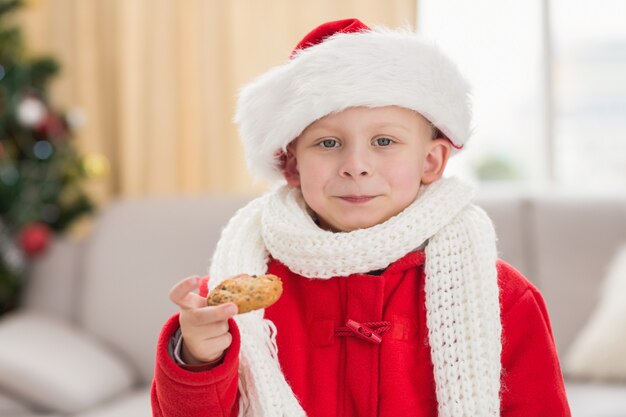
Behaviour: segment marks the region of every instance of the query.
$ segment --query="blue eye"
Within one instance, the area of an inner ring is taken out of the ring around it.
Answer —
[[[378,138],[374,141],[377,147],[378,146],[384,146],[382,147],[389,146],[392,142],[392,140],[388,138],[382,137],[384,138]]]
[[[324,148],[333,148],[338,146],[338,141],[334,139],[326,139],[322,141],[321,140],[320,145]]]

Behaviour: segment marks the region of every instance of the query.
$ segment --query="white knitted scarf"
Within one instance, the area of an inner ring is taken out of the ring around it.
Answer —
[[[501,333],[499,294],[497,282],[495,236],[491,221],[483,211],[470,203],[472,196],[471,188],[456,178],[441,180],[421,188],[416,201],[399,214],[378,225],[345,233],[335,233],[319,228],[310,216],[299,189],[283,186],[251,202],[237,212],[223,231],[212,260],[210,271],[212,289],[227,277],[242,273],[257,275],[265,274],[270,254],[301,276],[319,279],[362,273],[384,268],[408,253],[426,244],[425,283],[428,333],[435,378],[439,417],[499,416]],[[276,329],[271,321],[264,319],[264,309],[236,316],[242,339],[239,371],[240,417],[294,417],[306,415],[280,369],[275,341]]]

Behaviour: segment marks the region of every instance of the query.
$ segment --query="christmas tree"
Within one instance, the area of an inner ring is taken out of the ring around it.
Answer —
[[[28,268],[35,257],[43,253],[54,235],[63,231],[79,217],[93,210],[93,204],[81,186],[86,174],[83,162],[71,142],[71,124],[67,116],[52,108],[47,98],[46,91],[48,84],[58,70],[58,64],[52,58],[32,58],[27,56],[19,28],[11,24],[10,17],[20,6],[20,0],[0,0],[0,315],[18,306],[21,292],[28,274]]]

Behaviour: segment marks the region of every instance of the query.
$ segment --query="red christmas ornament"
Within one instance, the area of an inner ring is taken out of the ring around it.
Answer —
[[[45,117],[40,124],[37,129],[40,133],[48,137],[55,139],[63,138],[68,132],[68,128],[64,120],[52,113],[48,113]]]
[[[25,226],[20,233],[19,238],[19,243],[22,249],[27,256],[32,257],[36,256],[44,252],[48,246],[52,235],[51,229],[46,225],[42,223],[32,223],[32,224]]]

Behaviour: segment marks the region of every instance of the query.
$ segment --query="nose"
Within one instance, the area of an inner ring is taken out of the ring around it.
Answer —
[[[341,163],[339,172],[341,176],[355,178],[368,176],[372,174],[373,170],[373,164],[371,158],[366,149],[361,149],[358,147],[349,148],[344,149],[344,154]]]

